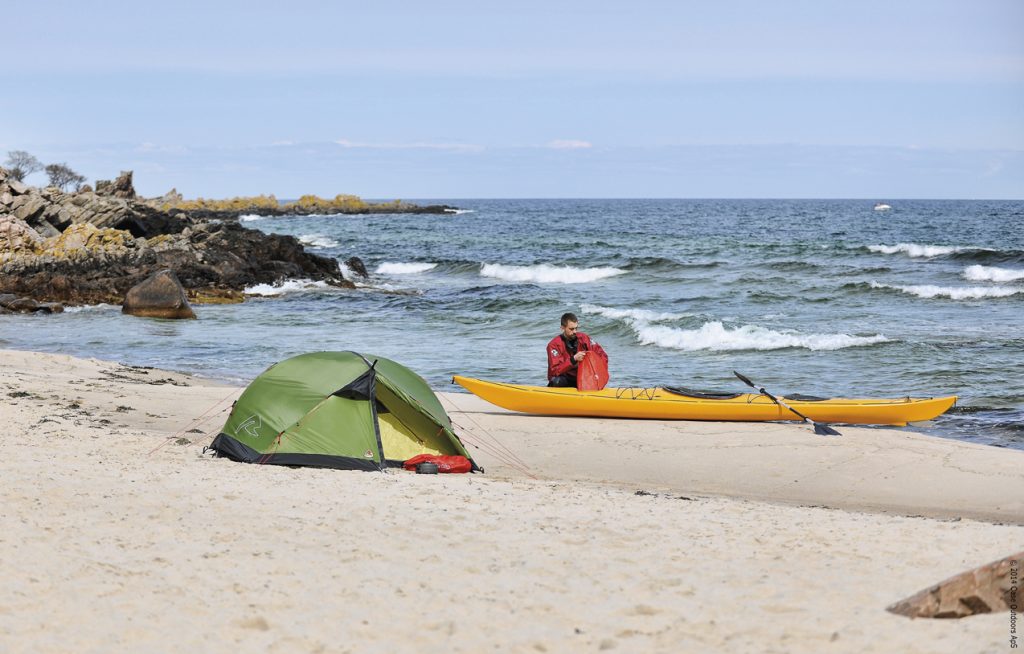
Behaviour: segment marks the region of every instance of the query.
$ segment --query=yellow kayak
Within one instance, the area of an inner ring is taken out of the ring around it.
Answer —
[[[763,395],[750,393],[725,394],[662,388],[609,388],[599,391],[579,391],[573,388],[553,388],[492,382],[459,376],[454,376],[453,381],[488,402],[510,410],[529,414],[672,420],[751,421],[801,420],[795,415]],[[810,399],[798,395],[779,398],[797,411],[817,422],[896,425],[903,426],[909,422],[929,420],[943,414],[955,404],[958,397],[878,399]]]

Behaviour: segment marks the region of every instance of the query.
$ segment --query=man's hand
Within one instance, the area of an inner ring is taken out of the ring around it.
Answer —
[[[575,354],[573,358],[576,363],[579,363],[586,356],[587,352],[585,351],[580,351]]]

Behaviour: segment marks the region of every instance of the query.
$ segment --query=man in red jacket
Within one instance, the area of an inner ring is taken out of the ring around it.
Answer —
[[[600,356],[607,365],[608,356],[601,346],[591,340],[587,334],[577,331],[578,325],[578,317],[572,313],[565,313],[561,318],[561,333],[550,341],[547,346],[548,370],[549,387],[577,387],[577,371],[579,362],[586,356]]]

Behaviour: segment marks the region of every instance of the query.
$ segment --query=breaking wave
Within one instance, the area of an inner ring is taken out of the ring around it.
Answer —
[[[575,268],[567,266],[555,266],[547,264],[540,264],[532,266],[517,266],[485,263],[481,265],[480,276],[495,278],[510,282],[525,283],[554,283],[571,284],[591,282],[623,274],[625,270],[613,267]]]
[[[332,287],[325,282],[306,279],[298,279],[294,280],[287,280],[278,284],[260,284],[249,287],[244,290],[244,293],[248,295],[267,296],[278,296],[293,293],[319,289],[327,289]]]
[[[734,328],[727,327],[720,321],[710,321],[695,329],[685,329],[652,323],[676,320],[688,317],[684,314],[662,313],[639,309],[617,309],[585,304],[581,310],[622,321],[631,328],[640,344],[687,351],[707,350],[711,351],[772,350],[788,348],[802,348],[815,351],[834,350],[872,345],[890,341],[884,335],[860,336],[845,334],[803,334],[793,331],[777,331],[753,325],[745,325]]]
[[[377,268],[375,272],[379,274],[416,274],[426,272],[437,267],[438,263],[425,263],[411,262],[407,263],[399,262],[383,262]]]
[[[752,325],[745,325],[730,329],[718,321],[711,321],[696,329],[682,329],[659,325],[636,323],[633,327],[641,344],[648,344],[673,349],[692,351],[700,350],[721,351],[750,350],[772,350],[788,348],[802,348],[814,351],[823,351],[866,346],[890,341],[884,335],[860,336],[845,334],[802,334],[795,332],[783,332]]]
[[[313,247],[324,248],[340,247],[340,243],[334,239],[326,236],[315,234],[303,235],[298,237],[300,243]]]
[[[868,250],[878,253],[889,254],[898,254],[903,253],[913,258],[929,258],[946,255],[967,250],[972,250],[978,248],[967,248],[951,246],[929,245],[923,245],[912,243],[900,243],[894,246],[882,245],[872,245],[868,246]]]
[[[687,314],[677,314],[673,313],[657,312],[641,309],[616,309],[595,305],[583,304],[580,309],[585,313],[591,313],[600,315],[614,319],[638,322],[652,322],[678,320],[687,317]]]
[[[268,218],[268,216],[257,215],[253,214],[240,215],[238,219],[241,222],[252,222],[257,221],[264,220]]]
[[[963,277],[968,280],[975,281],[1011,282],[1024,279],[1024,270],[1018,270],[978,265],[972,265],[965,268],[963,272]]]
[[[871,288],[880,289],[891,289],[926,299],[942,297],[958,300],[1007,297],[1024,293],[1023,288],[971,287],[942,287],[934,285],[910,285],[906,286],[883,284],[872,281],[870,284]]]
[[[122,306],[103,303],[98,303],[100,304],[73,306],[65,306],[64,313],[97,312],[115,310],[120,311]]]

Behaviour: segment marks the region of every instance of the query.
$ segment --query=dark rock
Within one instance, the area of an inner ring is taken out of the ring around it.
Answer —
[[[64,312],[64,307],[62,304],[54,302],[46,302],[42,303],[38,303],[37,311],[45,313],[60,313]]]
[[[97,192],[62,193],[59,189],[15,185],[0,168],[0,276],[0,292],[33,299],[71,304],[96,303],[120,303],[129,289],[160,270],[172,268],[194,302],[242,301],[245,288],[258,284],[273,284],[293,277],[309,278],[345,288],[353,285],[343,277],[336,259],[307,253],[295,238],[246,229],[235,221],[203,220],[175,208],[121,196],[134,196],[130,173],[122,174],[116,183],[98,181]],[[180,195],[173,191],[162,199],[180,202]]]
[[[178,234],[162,235],[148,239],[134,239],[125,231],[109,229],[98,230],[90,225],[75,225],[48,245],[41,255],[15,256],[0,264],[0,291],[71,304],[120,303],[130,288],[163,269],[172,269],[191,296],[206,302],[222,300],[241,301],[244,289],[255,284],[273,284],[288,278],[310,278],[343,287],[353,287],[342,276],[336,259],[306,253],[295,237],[263,234],[234,223],[197,223]]]
[[[59,303],[39,303],[29,298],[20,298],[12,294],[0,294],[0,308],[7,310],[9,312],[23,312],[60,313],[64,311],[64,307]]]
[[[354,273],[359,275],[364,278],[369,277],[364,263],[359,257],[353,256],[345,261],[345,266]]]
[[[10,311],[28,313],[33,312],[39,309],[39,305],[36,301],[29,298],[20,297],[5,303],[4,307]]]
[[[413,213],[436,214],[454,213],[458,211],[458,208],[447,205],[427,205],[425,206],[417,207]]]
[[[122,313],[139,316],[176,319],[187,318],[192,319],[196,317],[190,306],[184,289],[172,270],[161,270],[130,289],[126,295],[122,307]]]

